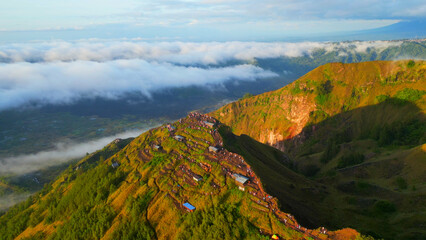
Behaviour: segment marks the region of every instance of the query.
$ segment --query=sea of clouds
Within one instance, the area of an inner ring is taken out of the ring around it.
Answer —
[[[287,42],[202,42],[198,43],[190,42],[145,42],[125,40],[116,41],[87,40],[70,42],[60,41],[27,43],[0,45],[0,62],[6,63],[29,62],[68,62],[81,60],[86,61],[106,62],[121,59],[141,59],[150,62],[168,63],[186,65],[214,65],[227,62],[231,60],[249,60],[256,58],[295,57],[306,55],[310,55],[315,49],[324,49],[327,51],[340,51],[365,52],[369,47],[379,51],[392,46],[397,46],[401,44],[401,41],[364,41],[342,42],[299,42],[295,43]]]
[[[138,92],[148,97],[154,92],[176,87],[195,86],[213,88],[229,81],[254,81],[258,79],[274,77],[292,70],[284,69],[279,74],[251,64],[252,60],[258,58],[269,58],[310,56],[315,50],[322,49],[328,52],[335,51],[344,56],[350,52],[364,52],[370,49],[381,51],[389,47],[399,45],[403,42],[390,42],[386,41],[330,43],[312,42],[289,43],[281,42],[268,43],[256,42],[217,42],[199,43],[177,42],[160,42],[156,43],[133,40],[107,41],[94,40],[68,42],[62,41],[38,42],[0,45],[0,115],[4,109],[19,108],[26,105],[61,104],[69,104],[82,99],[98,97],[108,99],[119,99],[130,93]],[[116,138],[136,137],[145,130],[141,129],[85,142],[59,142],[53,149],[31,154],[10,156],[0,159],[0,176],[19,175],[26,174],[83,157],[86,152],[90,153],[102,148]],[[14,193],[0,198],[0,210],[8,208],[16,202],[26,199],[30,193]]]
[[[397,41],[345,42],[340,43],[306,42],[295,43],[277,42],[270,43],[262,42],[206,42],[202,43],[180,42],[145,42],[134,40],[107,41],[97,40],[72,41],[71,42],[61,41],[39,42],[0,45],[0,110],[20,107],[29,104],[68,104],[84,98],[93,98],[98,97],[110,99],[120,98],[131,92],[138,92],[149,97],[151,93],[169,88],[177,87],[196,86],[209,87],[222,84],[228,81],[253,81],[257,79],[274,77],[278,74],[250,64],[250,60],[257,58],[268,58],[310,56],[312,52],[318,49],[322,49],[344,53],[349,51],[356,52],[365,52],[369,47],[379,51],[391,46],[397,46],[402,43]],[[226,64],[233,61],[238,62],[231,65]]]

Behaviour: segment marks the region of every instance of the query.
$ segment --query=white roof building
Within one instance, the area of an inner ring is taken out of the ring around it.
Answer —
[[[233,176],[237,182],[243,185],[250,179],[242,175],[235,173],[231,176]]]

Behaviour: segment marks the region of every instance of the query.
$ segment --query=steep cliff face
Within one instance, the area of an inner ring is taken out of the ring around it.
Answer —
[[[296,144],[305,140],[305,135],[301,134],[304,127],[311,125],[315,131],[315,124],[329,117],[358,108],[376,104],[385,99],[393,97],[405,89],[422,91],[426,90],[425,78],[426,66],[424,61],[378,61],[351,64],[331,63],[317,68],[291,84],[281,89],[256,96],[229,104],[211,114],[231,127],[236,134],[247,134],[257,140],[275,147],[286,152],[284,141],[293,140]],[[420,107],[424,109],[424,101],[417,101]]]

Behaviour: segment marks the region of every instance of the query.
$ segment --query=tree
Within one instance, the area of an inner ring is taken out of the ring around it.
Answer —
[[[327,145],[327,146],[320,159],[321,162],[325,164],[326,163],[327,163],[339,153],[340,149],[338,145],[336,144],[334,140],[330,140]]]
[[[239,99],[241,100],[246,99],[251,97],[255,95],[252,94],[247,92],[247,93],[244,94],[242,98]]]

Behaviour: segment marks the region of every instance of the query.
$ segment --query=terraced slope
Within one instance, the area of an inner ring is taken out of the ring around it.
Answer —
[[[231,127],[234,134],[242,134],[241,138],[247,138],[244,134],[283,151],[289,156],[288,162],[294,164],[293,169],[314,181],[325,185],[336,191],[330,191],[314,208],[321,213],[314,216],[299,210],[292,212],[302,219],[315,219],[315,223],[331,227],[351,226],[360,231],[380,238],[393,239],[418,239],[426,238],[424,222],[426,222],[426,129],[426,61],[378,61],[352,64],[332,63],[319,67],[291,84],[279,90],[262,94],[229,104],[210,114]],[[266,178],[261,180],[281,202],[285,202],[286,195],[280,193],[279,185],[275,186],[276,180],[268,179],[268,170],[264,170]],[[333,205],[332,213],[322,210]],[[282,172],[277,174],[284,178],[287,174]]]
[[[150,130],[131,141],[123,149],[107,159],[100,157],[88,157],[66,171],[53,183],[27,201],[13,208],[0,218],[0,239],[75,239],[254,239],[269,239],[272,234],[277,234],[284,239],[353,239],[362,237],[354,229],[345,229],[337,231],[329,231],[323,228],[309,229],[301,226],[293,215],[280,211],[277,199],[266,192],[259,178],[243,156],[223,148],[224,140],[221,134],[226,134],[226,142],[233,136],[224,126],[218,123],[212,128],[205,121],[213,123],[217,121],[209,116],[193,113],[173,124]],[[287,169],[283,155],[273,148],[258,143],[254,146],[265,155],[258,156],[248,153],[249,162],[265,161],[274,162],[283,169]],[[300,181],[303,177],[293,173],[293,178],[307,187],[313,184],[310,180]],[[250,179],[245,185],[238,184],[235,173]],[[191,213],[184,205],[186,202],[197,208]],[[114,144],[118,144],[122,141],[118,140]]]

